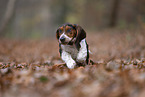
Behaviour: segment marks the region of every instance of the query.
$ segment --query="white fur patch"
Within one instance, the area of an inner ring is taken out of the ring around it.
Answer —
[[[87,49],[86,40],[84,38],[80,43],[81,47],[77,56],[77,61],[82,62],[86,61],[87,55]]]
[[[69,42],[72,38],[68,37],[64,32],[60,37],[59,40],[62,36],[63,37],[65,38],[65,42]],[[59,42],[61,43],[60,39]]]
[[[79,52],[74,45],[61,45],[62,51],[62,56],[61,56],[63,61],[66,63],[67,67],[71,69],[75,67],[76,63],[76,61],[82,63],[82,62],[85,63],[86,62],[87,54],[87,49],[86,40],[84,39],[80,42],[81,48],[80,46]]]
[[[72,60],[71,54],[70,54],[67,52],[63,50],[62,52],[62,56],[61,56],[63,61],[65,62],[68,68],[73,69],[75,67],[76,63],[73,59]]]

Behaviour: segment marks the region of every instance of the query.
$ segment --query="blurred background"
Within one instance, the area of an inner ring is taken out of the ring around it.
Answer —
[[[0,0],[0,97],[145,97],[145,0]],[[90,58],[96,63],[93,65],[88,65],[84,67],[79,67],[73,70],[69,70],[61,64],[64,63],[61,59],[59,52],[59,46],[56,38],[55,37],[56,29],[61,25],[66,22],[78,24],[82,26],[87,33],[87,42],[89,45],[89,50],[91,51]]]
[[[89,32],[93,32],[106,29],[115,28],[123,29],[128,28],[132,29],[136,28],[141,25],[144,25],[145,21],[145,0],[0,0],[0,36],[2,37],[15,38],[40,38],[55,37],[55,32],[57,28],[58,27],[62,24],[67,22],[81,25],[83,28]]]

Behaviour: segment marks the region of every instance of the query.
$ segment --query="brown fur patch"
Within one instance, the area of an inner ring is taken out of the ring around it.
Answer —
[[[58,36],[60,37],[62,33],[63,35],[64,31],[65,33],[68,37],[72,38],[76,36],[76,30],[70,26],[66,25],[65,27],[64,25],[60,27],[59,28],[57,31]]]
[[[73,38],[76,34],[76,30],[69,26],[66,26],[65,29],[65,33],[68,37]]]

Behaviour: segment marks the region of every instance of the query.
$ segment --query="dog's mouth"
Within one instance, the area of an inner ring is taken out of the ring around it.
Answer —
[[[73,38],[69,41],[59,41],[61,44],[66,45],[73,45],[75,40],[75,38]]]
[[[66,45],[73,45],[73,42],[71,41],[67,42],[60,42],[61,44]]]
[[[67,42],[60,42],[61,44],[66,45],[69,43]]]

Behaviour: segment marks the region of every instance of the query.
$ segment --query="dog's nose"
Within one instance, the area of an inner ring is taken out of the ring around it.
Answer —
[[[63,38],[62,36],[60,39],[61,42],[64,42],[65,40],[64,36]]]

